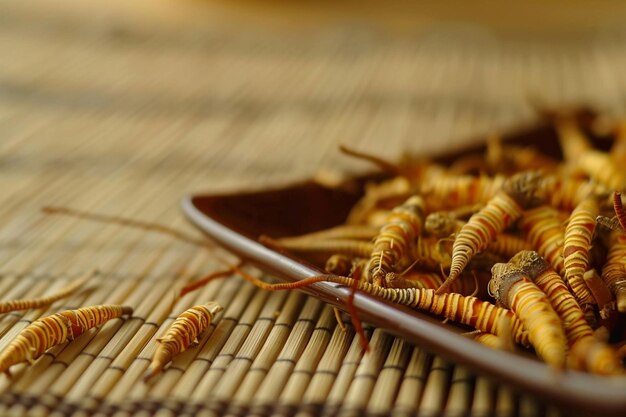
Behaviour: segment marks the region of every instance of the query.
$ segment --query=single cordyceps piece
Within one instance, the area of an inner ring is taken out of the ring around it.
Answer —
[[[424,200],[418,196],[413,196],[400,206],[395,208],[390,214],[387,222],[381,229],[374,242],[374,246],[365,272],[367,280],[371,280],[377,285],[383,285],[386,273],[397,272],[397,269],[403,269],[411,263],[409,255],[411,250],[422,230],[424,217]]]
[[[335,254],[343,254],[358,257],[369,257],[375,246],[370,242],[354,239],[314,239],[308,240],[290,239],[276,240],[263,235],[258,238],[260,242],[271,247],[279,248],[300,253],[314,253],[330,255]]]
[[[280,245],[287,245],[290,243],[296,242],[302,244],[338,239],[341,240],[372,240],[378,233],[380,228],[364,225],[340,225],[322,230],[305,234],[274,239],[275,242]]]
[[[525,211],[519,223],[519,226],[534,249],[549,262],[558,273],[562,272],[564,268],[563,248],[564,244],[565,229],[558,217],[558,211],[547,205],[544,205]]]
[[[576,122],[573,118],[562,118],[555,121],[556,126],[562,148],[566,161],[575,166],[597,182],[611,189],[622,191],[626,186],[626,175],[617,162],[612,159],[608,153],[594,149],[589,141]]]
[[[621,198],[621,192],[617,191],[613,193],[613,205],[616,217],[620,225],[622,230],[626,231],[626,213],[625,213]]]
[[[208,302],[204,304],[192,307],[181,314],[173,323],[163,337],[156,339],[160,344],[157,348],[150,365],[144,377],[144,382],[148,380],[159,373],[167,363],[168,363],[178,354],[184,351],[193,343],[197,342],[198,335],[208,328],[213,321],[216,314],[222,311],[224,308],[215,302]]]
[[[547,363],[559,369],[564,367],[566,358],[567,340],[558,315],[553,308],[545,293],[535,285],[525,272],[521,271],[516,265],[499,263],[494,265],[492,269],[493,277],[489,284],[490,293],[504,306],[511,309],[522,322],[529,333],[529,339],[539,356]]]
[[[611,233],[609,251],[607,255],[606,263],[602,269],[601,278],[610,290],[616,301],[618,312],[626,312],[626,234],[622,231],[615,231]]]
[[[451,265],[449,276],[441,287],[437,290],[438,294],[447,292],[451,284],[455,281],[474,255],[485,249],[491,242],[496,240],[497,236],[507,228],[522,215],[523,208],[535,204],[535,196],[541,177],[538,172],[525,172],[513,176],[504,183],[501,191],[496,194],[480,211],[471,217],[458,233],[453,244]]]
[[[127,306],[113,305],[98,305],[89,307],[64,311],[36,320],[21,331],[0,355],[0,372],[9,373],[9,368],[15,364],[26,361],[32,363],[48,349],[54,346],[74,339],[88,330],[103,324],[107,321],[121,316],[132,314],[132,308]]]
[[[73,281],[65,288],[62,290],[47,296],[36,298],[11,300],[0,303],[0,313],[4,313],[12,311],[23,310],[27,309],[38,308],[49,305],[58,300],[67,297],[76,291],[98,272],[93,270]]]
[[[505,177],[501,175],[493,177],[483,176],[477,177],[470,175],[452,175],[444,171],[428,177],[423,180],[420,186],[420,190],[422,194],[430,203],[429,205],[440,208],[457,208],[462,206],[473,205],[479,203],[485,203],[495,196],[502,186],[505,181]]]
[[[595,197],[591,196],[582,201],[573,211],[571,215],[564,234],[563,254],[564,262],[564,276],[576,299],[581,306],[589,304],[593,304],[593,298],[583,279],[583,275],[589,268],[589,251],[591,247],[596,223],[595,219],[598,215],[599,210],[599,206]]]
[[[511,310],[497,306],[472,296],[466,296],[456,293],[449,293],[437,295],[433,289],[411,288],[386,288],[347,277],[328,275],[313,276],[296,282],[271,284],[263,281],[243,271],[237,269],[243,278],[260,288],[271,291],[288,290],[305,287],[318,282],[331,282],[347,286],[369,295],[397,304],[438,315],[453,321],[473,327],[480,331],[500,335],[503,331],[512,337],[516,343],[528,346],[528,333],[520,321]],[[356,320],[355,315],[351,319]],[[508,325],[502,326],[508,321]]]

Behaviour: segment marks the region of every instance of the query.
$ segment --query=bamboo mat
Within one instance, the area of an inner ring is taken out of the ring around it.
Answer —
[[[33,365],[16,365],[12,379],[0,374],[0,415],[74,416],[95,415],[177,416],[181,415],[370,416],[440,415],[556,416],[564,414],[550,405],[448,362],[377,329],[367,328],[372,350],[364,355],[345,316],[347,331],[341,331],[329,307],[299,293],[266,293],[234,277],[214,282],[173,304],[175,291],[192,280],[223,267],[234,258],[209,242],[202,248],[145,230],[42,214],[41,207],[57,205],[154,222],[198,234],[182,217],[178,206],[183,195],[196,192],[219,192],[275,186],[316,175],[350,175],[370,168],[340,155],[336,147],[340,142],[390,158],[450,150],[493,131],[532,122],[534,116],[529,97],[550,105],[585,102],[612,114],[623,114],[626,103],[626,36],[603,32],[578,42],[543,43],[518,40],[501,41],[475,28],[447,29],[412,37],[397,38],[355,27],[330,28],[292,37],[216,27],[197,34],[108,26],[94,27],[77,21],[31,20],[5,14],[0,29],[0,294],[2,300],[51,294],[79,275],[96,268],[100,274],[90,280],[87,289],[45,308],[0,316],[0,350],[33,319],[65,309],[104,303],[121,303],[135,307],[133,317],[115,319],[69,343],[51,349]],[[182,310],[209,299],[218,301],[226,308],[196,346],[176,358],[162,375],[147,385],[140,381],[163,331]]]

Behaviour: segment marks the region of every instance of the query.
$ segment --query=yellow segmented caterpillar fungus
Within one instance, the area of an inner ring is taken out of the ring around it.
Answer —
[[[392,288],[403,288],[436,289],[440,287],[445,278],[440,273],[434,272],[425,272],[412,270],[400,276],[388,274],[387,281],[387,287]],[[478,272],[455,281],[451,286],[451,292],[458,293],[464,295],[473,295],[483,299],[487,296],[486,285],[492,275],[484,273]]]
[[[522,238],[511,234],[502,233],[497,235],[494,241],[490,242],[487,246],[485,250],[504,257],[508,259],[523,250],[531,249],[531,246],[529,242]]]
[[[358,257],[369,257],[374,249],[374,243],[358,240],[333,239],[325,240],[302,241],[298,240],[281,241],[273,239],[266,236],[262,236],[258,239],[263,244],[296,252],[303,253],[334,254],[343,254]]]
[[[583,179],[559,176],[554,175],[545,177],[540,186],[539,193],[545,198],[547,205],[559,210],[571,211],[590,195],[595,194],[601,194],[607,191],[605,187],[598,184]]]
[[[451,250],[449,242],[445,240],[441,240],[434,238],[418,238],[417,243],[413,247],[412,258],[416,263],[416,265],[429,270],[439,271],[443,268],[449,268],[451,263]]]
[[[528,330],[530,342],[540,357],[547,363],[559,369],[564,367],[566,358],[567,342],[566,336],[561,325],[561,320],[555,311],[546,295],[532,281],[525,273],[512,264],[499,263],[493,266],[492,273],[493,277],[489,284],[489,290],[499,303],[512,310]]]
[[[0,313],[4,313],[13,311],[37,308],[49,305],[58,300],[67,297],[76,291],[98,272],[93,270],[73,281],[64,289],[48,296],[36,298],[11,300],[0,303]]]
[[[534,172],[525,172],[512,177],[504,184],[503,189],[497,194],[477,213],[471,217],[458,233],[453,244],[451,265],[449,275],[443,285],[437,290],[438,294],[448,291],[450,286],[469,262],[472,256],[486,248],[489,243],[495,240],[497,236],[522,215],[523,205],[531,204],[541,175]]]
[[[405,200],[411,195],[413,188],[409,180],[403,177],[396,177],[377,184],[367,184],[365,188],[365,194],[352,208],[346,220],[346,224],[351,225],[363,224],[370,215],[378,209],[380,209],[381,202],[400,199]]]
[[[562,273],[564,266],[563,249],[565,229],[558,218],[558,210],[546,205],[527,210],[523,215],[519,223],[520,228],[524,231],[526,238],[537,252],[543,256],[554,268],[557,272]]]
[[[589,197],[581,202],[573,211],[564,232],[563,256],[564,262],[564,277],[579,304],[582,306],[586,304],[593,304],[593,298],[583,279],[583,274],[589,267],[589,251],[591,247],[596,222],[595,222],[599,209],[597,201],[594,197]]]
[[[380,233],[376,238],[365,272],[367,280],[371,280],[377,285],[383,285],[383,281],[387,273],[396,271],[405,267],[411,262],[409,255],[413,246],[423,227],[424,207],[423,199],[419,196],[412,196],[406,202],[392,211],[389,216],[388,221],[381,229]]]
[[[524,251],[514,257],[510,262],[517,265],[532,278],[537,285],[547,296],[555,310],[561,318],[571,352],[568,356],[568,362],[569,366],[599,374],[617,374],[623,372],[623,368],[615,350],[611,347],[595,338],[593,330],[588,324],[583,312],[573,296],[568,290],[561,278],[547,262],[537,253],[533,251]]]
[[[587,337],[593,337],[593,331],[586,321],[583,312],[573,296],[570,292],[560,276],[545,259],[543,259],[536,251],[522,251],[511,259],[510,263],[517,266],[532,279],[535,284],[543,291],[550,301],[554,309],[561,317],[568,340],[570,346],[577,342],[580,338]]]
[[[602,279],[611,291],[617,303],[617,308],[619,312],[626,312],[626,234],[620,231],[615,231],[611,233],[609,250],[606,261],[601,274]]]
[[[176,355],[186,350],[192,343],[197,342],[197,338],[202,332],[206,330],[213,321],[216,314],[222,311],[223,307],[215,302],[209,302],[192,307],[180,314],[163,336],[156,340],[160,343],[157,348],[149,367],[144,376],[144,381],[147,381],[161,371],[165,365],[171,361]]]
[[[429,289],[405,288],[386,288],[350,278],[331,275],[316,276],[291,283],[283,283],[271,284],[264,282],[242,270],[237,268],[237,272],[245,279],[260,288],[272,291],[298,289],[319,282],[332,282],[350,287],[354,286],[361,292],[394,303],[438,315],[453,321],[473,327],[478,330],[498,335],[502,332],[499,324],[509,319],[510,327],[506,326],[516,342],[525,346],[529,346],[528,333],[522,324],[511,310],[497,306],[472,296],[464,296],[457,293],[435,294],[435,290]]]
[[[622,229],[622,230],[626,231],[626,213],[625,213],[621,198],[621,193],[617,191],[613,193],[613,205],[616,217]]]
[[[477,177],[469,175],[458,176],[446,174],[443,175],[433,176],[430,181],[424,181],[421,186],[421,192],[428,201],[432,201],[438,206],[444,208],[453,208],[480,203],[486,203],[494,197],[505,182],[505,176],[498,176],[493,177],[483,176]]]
[[[379,228],[365,225],[340,225],[334,227],[302,235],[275,239],[276,242],[282,245],[286,245],[290,243],[300,243],[305,244],[308,242],[313,242],[325,240],[333,240],[337,239],[342,240],[372,240],[379,232]]]
[[[555,123],[566,160],[571,163],[584,172],[591,178],[601,184],[611,189],[620,191],[626,188],[626,175],[623,169],[610,157],[609,153],[600,151],[593,148],[576,123],[572,118],[563,118],[555,121]]]
[[[54,346],[74,339],[88,330],[120,316],[132,314],[132,308],[127,306],[113,305],[97,305],[73,310],[67,310],[45,317],[36,320],[21,331],[0,355],[0,372],[9,373],[9,368],[15,364],[26,361],[32,363],[48,349]]]
[[[595,269],[590,269],[583,274],[583,278],[595,301],[599,309],[600,316],[602,319],[606,319],[610,316],[610,311],[614,309],[614,299],[612,293]]]

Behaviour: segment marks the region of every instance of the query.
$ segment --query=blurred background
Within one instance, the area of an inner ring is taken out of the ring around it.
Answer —
[[[625,25],[626,4],[610,1],[572,1],[500,3],[496,1],[394,2],[137,0],[131,1],[32,0],[0,3],[0,103],[4,142],[24,137],[61,136],[69,148],[91,135],[99,135],[103,141],[126,139],[150,145],[153,134],[161,134],[178,142],[161,169],[190,153],[203,152],[199,162],[209,175],[229,172],[206,186],[210,189],[228,189],[292,181],[322,171],[354,172],[365,166],[338,153],[336,144],[343,143],[393,159],[405,152],[416,154],[440,153],[492,132],[530,123],[535,117],[530,101],[549,106],[588,104],[611,114],[623,114],[626,85]],[[115,148],[101,147],[99,158],[75,156],[103,166],[116,158]]]

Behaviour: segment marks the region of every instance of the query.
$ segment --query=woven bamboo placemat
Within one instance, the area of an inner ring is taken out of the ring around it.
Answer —
[[[235,260],[209,242],[201,247],[145,230],[42,214],[42,206],[61,206],[160,223],[200,237],[183,219],[177,205],[184,194],[276,186],[316,175],[350,175],[370,168],[338,154],[339,142],[393,159],[405,152],[444,152],[493,131],[530,123],[534,117],[529,96],[549,105],[585,102],[611,114],[624,113],[626,38],[618,34],[602,34],[577,42],[502,41],[472,28],[436,31],[416,37],[397,38],[359,28],[340,27],[294,36],[213,28],[197,34],[152,31],[45,20],[34,22],[8,14],[3,16],[0,33],[0,295],[2,300],[50,294],[95,267],[101,272],[88,282],[87,289],[45,308],[0,316],[0,350],[33,319],[65,309],[104,303],[121,303],[135,307],[133,317],[116,319],[70,343],[53,348],[33,365],[16,365],[12,378],[0,375],[0,414],[49,416],[86,415],[296,415],[443,415],[560,416],[555,408],[369,327],[371,352],[363,355],[348,319],[342,332],[328,306],[298,293],[268,293],[256,289],[234,277],[214,282],[172,304],[177,288]],[[182,310],[205,300],[216,300],[226,307],[208,332],[149,385],[140,381],[161,333]]]

